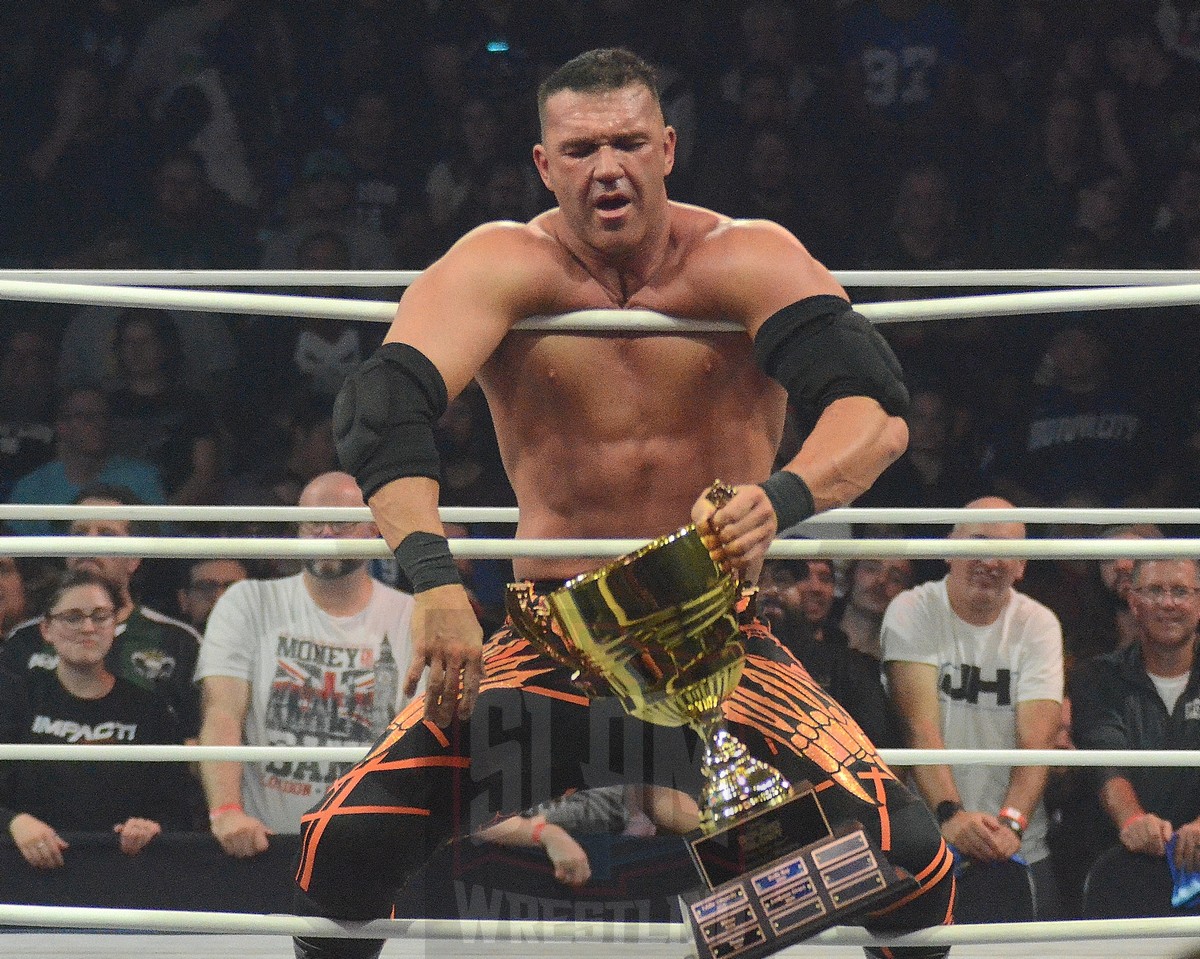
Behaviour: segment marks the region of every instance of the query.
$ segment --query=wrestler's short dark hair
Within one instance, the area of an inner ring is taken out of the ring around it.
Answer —
[[[656,104],[661,106],[659,81],[656,69],[633,52],[623,48],[601,48],[584,52],[554,70],[540,85],[537,98],[539,118],[544,123],[544,110],[547,100],[556,93],[565,90],[584,93],[612,91],[635,85],[642,85],[650,91]]]

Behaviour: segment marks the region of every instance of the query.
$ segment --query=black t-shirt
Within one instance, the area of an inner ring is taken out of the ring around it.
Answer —
[[[198,656],[200,635],[191,627],[145,606],[138,606],[124,623],[118,625],[115,640],[106,660],[107,667],[113,674],[147,690],[157,692],[174,711],[184,737],[198,736],[200,722],[199,691],[192,681]],[[57,666],[57,657],[52,647],[44,641],[38,626],[39,620],[32,620],[17,627],[0,646],[0,675],[8,671],[20,677],[27,673],[53,671]]]
[[[152,819],[167,829],[189,828],[187,773],[184,764],[70,761],[23,761],[0,763],[0,822],[6,825],[18,813],[29,813],[60,831],[107,831],[132,816]],[[177,744],[183,740],[171,709],[156,695],[118,677],[110,693],[97,700],[78,699],[62,686],[55,672],[32,669],[22,676],[0,672],[0,742],[18,743],[71,744]]]
[[[108,398],[111,410],[111,432],[115,453],[147,460],[158,468],[168,494],[178,489],[191,473],[193,446],[197,439],[206,438],[216,440],[218,428],[209,404],[200,394],[180,388],[155,396],[143,396],[122,387],[109,393]]]

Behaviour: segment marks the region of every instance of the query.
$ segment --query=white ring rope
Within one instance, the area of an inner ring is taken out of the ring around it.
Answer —
[[[244,314],[391,322],[397,305],[393,302],[270,294],[110,286],[0,280],[0,299],[96,306],[135,307]]]
[[[348,924],[310,917],[71,907],[0,905],[0,925],[250,935],[302,935],[429,940],[507,939],[550,942],[688,942],[689,934],[683,924],[470,920],[386,920]],[[277,286],[320,284],[363,287],[408,285],[419,272],[109,271],[0,271],[0,299],[390,322],[395,304],[372,301],[103,285],[157,283],[166,286],[236,285]],[[1002,294],[862,305],[858,308],[876,323],[1087,310],[1200,304],[1200,273],[1186,271],[852,271],[837,275],[847,286],[1060,285],[1103,283],[1133,288]],[[804,540],[774,543],[772,556],[942,558],[969,555],[1088,559],[1117,556],[1200,556],[1200,543],[1187,540],[1097,541]],[[1200,917],[985,924],[932,928],[897,936],[876,937],[861,929],[838,927],[812,938],[813,944],[933,946],[1187,937],[1200,936]],[[2,555],[93,555],[180,556],[214,555],[261,556],[389,556],[381,542],[320,540],[177,539],[66,537],[9,537],[0,542]],[[295,747],[35,746],[0,744],[0,758],[142,761],[257,761],[287,756],[310,760],[328,753],[351,762],[363,755],[360,749]],[[1200,766],[1200,753],[1191,751],[883,750],[884,761],[907,765],[976,763],[1071,766]],[[688,322],[643,311],[598,310],[529,320],[516,328],[590,332],[618,328],[625,331],[681,333],[741,331],[737,324]],[[456,540],[450,545],[457,556],[619,556],[642,544],[627,540]],[[1000,515],[1015,511],[991,511],[992,521],[1067,522],[1196,522],[1200,511],[1048,511],[1041,517]],[[935,517],[935,511],[868,511],[871,517],[849,518],[855,510],[839,510],[817,517],[818,522],[979,522],[979,514]],[[291,509],[266,521],[369,519],[369,510]],[[221,521],[263,521],[263,508],[218,508]],[[62,508],[25,507],[26,513],[2,518],[52,519],[71,518]],[[490,511],[488,520],[442,516],[447,522],[513,521],[515,511]],[[162,521],[217,520],[218,516],[172,514],[163,509]],[[84,507],[89,515],[99,519],[101,507]]]
[[[0,521],[70,521],[103,520],[161,522],[240,522],[296,523],[308,521],[343,522],[368,522],[374,519],[368,507],[233,506],[114,505],[102,504],[68,505],[38,504],[0,504]],[[444,523],[516,523],[519,517],[516,507],[441,507],[438,514]],[[1200,510],[1196,510],[1196,522],[1200,524]]]
[[[227,313],[391,322],[396,304],[379,301],[182,289],[168,289],[0,280],[0,299],[123,307],[139,307]],[[1200,284],[1005,293],[858,305],[858,311],[876,323],[1021,315],[1058,312],[1177,306],[1200,304]],[[739,324],[687,320],[646,312],[608,309],[526,319],[514,325],[515,331],[549,330],[588,333],[615,331],[673,334],[744,330]]]
[[[366,754],[368,746],[239,746],[80,744],[25,744],[0,743],[0,761],[202,762],[209,761],[249,762],[300,761],[357,762]],[[894,766],[973,765],[1083,767],[1200,768],[1200,750],[925,749],[885,749],[878,750],[884,761]]]
[[[343,923],[317,917],[53,906],[0,905],[0,925],[185,933],[402,939],[420,941],[479,941],[496,942],[682,944],[692,941],[683,923],[613,922],[594,920],[492,920],[383,919],[360,923]],[[992,944],[1190,937],[1200,935],[1200,916],[1124,919],[988,923],[933,927],[897,935],[876,935],[857,927],[837,926],[806,940],[806,945],[843,946],[959,946]]]
[[[845,559],[881,558],[938,559],[967,557],[1096,560],[1112,558],[1175,558],[1200,557],[1200,539],[1060,539],[1050,540],[958,539],[790,539],[774,541],[768,552],[769,558],[812,558]],[[393,554],[380,539],[172,537],[0,536],[0,556],[26,557],[101,556],[196,559],[223,558],[281,559],[295,558],[389,559]],[[470,559],[534,558],[539,559],[615,559],[646,545],[646,539],[515,539],[455,538],[448,541],[454,557]]]
[[[86,270],[0,269],[0,280],[134,286],[181,287],[272,287],[276,288],[322,286],[393,288],[409,286],[423,271],[415,270],[366,271],[360,270],[170,270],[166,269]],[[1170,285],[1200,282],[1200,270],[1156,270],[971,269],[965,270],[833,270],[833,276],[847,288],[889,287],[1043,287],[1048,288],[1071,287]]]
[[[959,523],[1019,522],[1033,524],[1119,525],[1124,524],[1200,525],[1200,508],[1093,508],[1037,507],[973,510],[962,508],[864,508],[846,507],[827,511],[805,520],[800,526],[831,524],[949,525]],[[320,521],[345,522],[373,520],[369,508],[362,507],[229,506],[0,504],[0,522],[28,520],[59,521],[90,520],[120,520],[162,522],[289,522]],[[439,513],[442,522],[515,524],[519,518],[517,507],[441,507]]]

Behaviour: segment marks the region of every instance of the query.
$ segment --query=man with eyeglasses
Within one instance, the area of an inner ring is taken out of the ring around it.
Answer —
[[[199,695],[192,682],[201,636],[192,627],[139,602],[132,592],[132,582],[142,560],[132,556],[73,556],[66,559],[67,570],[86,570],[102,577],[113,585],[121,601],[117,614],[116,638],[105,662],[114,674],[152,691],[157,691],[173,709],[185,739],[194,741],[200,726]],[[39,629],[39,618],[18,625],[0,647],[0,669],[20,674],[31,669],[55,670],[59,661],[56,652],[45,641]],[[97,483],[84,488],[75,498],[74,505],[97,506],[145,506],[142,499],[125,486]],[[96,537],[125,537],[140,533],[140,525],[126,520],[74,520],[69,527],[70,535]]]
[[[1075,742],[1082,749],[1200,750],[1200,672],[1196,657],[1197,631],[1200,620],[1200,565],[1195,558],[1161,560],[1138,559],[1134,564],[1128,602],[1141,631],[1138,643],[1094,658],[1075,667],[1070,682]],[[1131,852],[1163,858],[1170,840],[1175,838],[1175,864],[1191,871],[1200,870],[1200,768],[1171,767],[1167,768],[1106,768],[1094,770],[1101,803],[1123,848]]]
[[[177,591],[177,601],[180,611],[193,627],[200,631],[204,630],[209,616],[218,599],[235,583],[248,578],[248,572],[244,564],[237,559],[205,559],[192,563],[188,572],[187,585]]]
[[[948,560],[949,574],[940,580],[923,583],[894,597],[883,618],[881,640],[890,693],[907,727],[909,748],[1050,749],[1060,728],[1064,669],[1061,625],[1052,610],[1013,588],[1026,571],[1024,559],[989,557],[985,553]],[[1058,895],[1047,842],[1048,818],[1042,799],[1048,779],[1048,766],[955,765],[914,767],[911,776],[938,820],[944,837],[966,861],[999,864],[1018,856],[1029,864],[1035,886],[1037,919],[1056,919]],[[1012,508],[1004,499],[986,496],[967,505],[981,512],[979,521],[958,524],[949,538],[980,541],[1025,539],[1022,523],[987,521],[984,510]]]
[[[299,574],[276,580],[247,579],[234,584],[216,601],[207,624],[196,675],[203,696],[203,722],[199,741],[205,745],[363,746],[364,752],[405,704],[401,679],[410,670],[412,598],[371,578],[364,558],[306,558]],[[267,763],[205,762],[201,766],[212,832],[228,856],[250,858],[266,851],[272,834],[298,833],[301,816],[352,763],[274,761]],[[366,507],[356,481],[346,473],[332,472],[315,477],[301,493],[301,507]],[[379,537],[373,522],[301,522],[297,533],[302,538],[366,540]]]

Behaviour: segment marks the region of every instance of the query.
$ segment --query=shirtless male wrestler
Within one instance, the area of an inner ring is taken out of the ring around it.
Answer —
[[[479,827],[488,813],[510,813],[570,789],[596,784],[596,756],[586,755],[597,718],[649,728],[623,715],[613,699],[587,700],[563,669],[506,626],[486,644],[438,522],[438,461],[430,429],[448,402],[476,377],[488,398],[503,459],[521,510],[517,538],[657,537],[695,520],[713,553],[752,582],[776,533],[813,513],[853,501],[905,450],[907,397],[895,359],[880,336],[850,308],[843,289],[788,231],[768,221],[737,221],[666,197],[677,137],[664,122],[652,69],[626,50],[598,50],[581,55],[556,71],[539,90],[541,137],[532,159],[559,206],[527,223],[490,223],[468,233],[408,288],[382,349],[351,377],[338,400],[334,427],[343,464],[360,482],[380,530],[412,584],[416,599],[409,692],[427,668],[425,701],[415,700],[365,758],[303,820],[296,909],[349,920],[386,916],[404,879],[444,840]],[[952,863],[931,815],[887,770],[862,732],[758,622],[743,630],[748,652],[744,679],[724,707],[731,731],[792,780],[816,784],[831,820],[858,818],[894,861],[918,877],[919,891],[867,922],[874,929],[907,929],[950,921]],[[739,321],[749,334],[666,335],[509,332],[523,318],[588,309],[648,309],[680,318]],[[794,459],[772,476],[788,397],[820,416]],[[553,586],[597,564],[585,559],[518,560],[517,576]],[[373,956],[379,942],[317,939],[297,942],[297,956]],[[736,486],[733,498],[716,511],[703,494],[716,477]],[[663,763],[648,762],[643,777],[662,786]],[[496,779],[522,778],[510,797]]]

